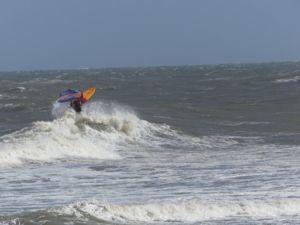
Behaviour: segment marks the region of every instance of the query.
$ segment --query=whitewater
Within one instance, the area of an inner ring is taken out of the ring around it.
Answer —
[[[117,69],[0,73],[0,97],[0,224],[211,224],[300,224],[300,138],[298,114],[300,107],[297,101],[300,94],[298,82],[300,63],[279,63],[273,64],[230,65]],[[72,87],[85,88],[96,85],[98,90],[92,101],[84,105],[82,113],[75,113],[68,105],[55,102],[58,91]]]

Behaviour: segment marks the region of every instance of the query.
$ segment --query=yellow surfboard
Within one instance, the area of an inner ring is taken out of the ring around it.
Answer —
[[[94,87],[90,87],[92,88],[89,88],[85,91],[83,93],[83,98],[87,101],[89,101],[94,94],[95,94],[96,90],[96,88]]]

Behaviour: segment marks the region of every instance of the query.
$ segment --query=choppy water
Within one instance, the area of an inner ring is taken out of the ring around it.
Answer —
[[[0,224],[192,224],[300,224],[300,63],[262,64],[171,67],[91,70],[16,72],[0,72]],[[84,106],[82,114],[78,115],[66,106],[54,103],[60,90],[71,88],[83,89],[95,85],[98,90],[92,101]]]

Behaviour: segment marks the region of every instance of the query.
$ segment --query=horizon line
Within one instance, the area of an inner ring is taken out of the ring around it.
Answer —
[[[14,70],[16,69],[8,70],[0,70],[0,73],[16,73],[35,72],[40,72],[61,71],[69,71],[100,70],[121,69],[132,69],[137,68],[145,69],[149,68],[170,67],[179,67],[192,66],[190,67],[197,66],[210,66],[231,65],[253,65],[257,64],[257,65],[261,64],[286,63],[300,63],[300,60],[296,60],[278,61],[273,61],[252,62],[247,62],[217,63],[193,64],[178,64],[170,65],[172,64],[158,65],[148,65],[150,66],[143,65],[139,66],[135,65],[129,66],[118,66],[98,67],[86,67],[76,68],[46,69],[24,69]]]

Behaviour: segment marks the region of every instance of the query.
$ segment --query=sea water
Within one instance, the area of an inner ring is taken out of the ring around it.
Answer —
[[[300,224],[300,63],[270,63],[268,64],[211,65],[146,68],[135,68],[16,72],[0,72],[0,224],[204,224]],[[83,90],[92,86],[97,87],[97,92],[89,103],[84,105],[81,114],[77,114],[66,104],[59,104],[55,102],[59,92],[71,88]]]

